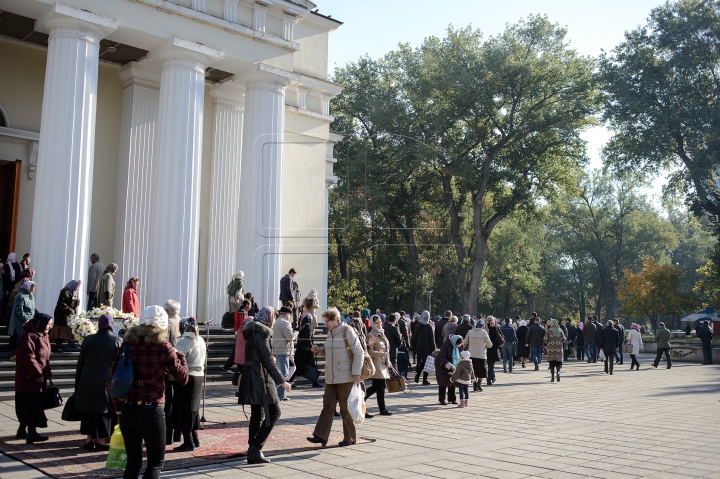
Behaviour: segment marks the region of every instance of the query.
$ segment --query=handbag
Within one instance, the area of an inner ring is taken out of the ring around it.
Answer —
[[[229,312],[225,312],[222,317],[221,322],[221,328],[226,329],[233,329],[235,325],[235,323],[234,314]]]
[[[405,378],[398,373],[394,368],[390,367],[388,370],[391,378],[386,379],[386,383],[387,389],[389,393],[403,392],[407,389],[407,384]]]
[[[233,386],[238,386],[240,381],[241,373],[239,370],[236,370],[233,374],[233,376],[231,382]]]
[[[363,355],[363,362],[360,377],[361,381],[371,378],[375,374],[376,370],[372,359],[366,351],[365,351]],[[354,354],[351,349],[348,342],[346,332],[347,334],[347,328],[344,332],[344,339],[346,347],[350,357],[350,362],[353,363],[354,361]]]
[[[59,392],[59,388],[55,387],[51,379],[49,379],[49,387],[46,387],[42,397],[43,403],[43,410],[52,409],[63,405],[63,401],[61,397]]]
[[[625,343],[623,346],[623,352],[626,353],[631,354],[633,351],[633,345],[630,343]]]
[[[65,403],[61,417],[62,421],[81,421],[83,416],[81,412],[76,409],[76,398],[74,393]]]
[[[423,372],[428,373],[435,373],[434,356],[430,355],[428,355],[425,362],[424,369],[423,367]]]
[[[302,376],[307,379],[316,384],[319,378],[319,373],[317,369],[315,367],[311,366],[307,366]]]

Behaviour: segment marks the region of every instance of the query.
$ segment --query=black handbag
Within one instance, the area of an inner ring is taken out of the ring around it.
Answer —
[[[224,329],[233,329],[234,327],[234,314],[230,312],[225,312],[221,320],[221,327]]]
[[[233,374],[232,381],[232,385],[234,386],[238,386],[241,375],[242,374],[240,370],[236,370]]]
[[[44,410],[56,408],[63,405],[63,401],[61,397],[59,392],[59,388],[55,387],[51,379],[49,379],[49,387],[46,387],[42,397],[43,401],[43,406]]]
[[[319,373],[317,369],[315,367],[311,366],[307,366],[302,376],[307,379],[314,383],[318,381],[319,377]]]
[[[67,421],[81,421],[83,416],[81,412],[76,409],[76,398],[74,394],[68,398],[68,399],[65,403],[61,417],[62,420]]]

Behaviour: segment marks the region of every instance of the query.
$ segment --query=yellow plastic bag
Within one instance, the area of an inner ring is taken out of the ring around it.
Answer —
[[[127,456],[123,437],[119,425],[116,425],[113,433],[110,439],[110,446],[106,464],[106,469],[125,469],[127,465]]]

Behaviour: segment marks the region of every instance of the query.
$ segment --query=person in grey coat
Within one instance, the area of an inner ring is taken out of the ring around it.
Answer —
[[[90,311],[96,306],[97,288],[99,282],[106,267],[100,260],[99,254],[93,253],[90,258],[91,264],[88,271],[87,294],[88,298],[86,310]]]
[[[82,413],[80,432],[88,437],[83,448],[87,450],[104,451],[109,450],[109,440],[117,420],[117,416],[111,402],[107,387],[110,371],[118,350],[121,346],[123,340],[113,333],[114,319],[108,315],[102,315],[98,321],[98,332],[85,338],[81,348],[76,370],[74,395],[76,399],[76,409]]]

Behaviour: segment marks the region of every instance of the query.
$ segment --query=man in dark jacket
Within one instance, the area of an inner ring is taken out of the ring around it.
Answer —
[[[618,332],[613,326],[613,321],[607,321],[606,326],[596,336],[596,342],[605,355],[605,373],[613,374],[613,368],[615,352],[618,345]]]
[[[292,267],[285,276],[281,278],[280,283],[280,291],[279,300],[284,303],[287,302],[294,302],[293,290],[292,286],[293,280],[296,274],[296,270]]]
[[[395,312],[388,315],[388,320],[383,329],[386,337],[388,338],[390,359],[394,368],[397,369],[397,353],[402,341],[397,325],[397,316]]]
[[[442,346],[444,338],[443,337],[443,330],[445,326],[449,321],[452,316],[452,311],[446,310],[444,314],[443,318],[437,321],[435,325],[435,342],[438,349]]]
[[[587,357],[587,363],[596,362],[595,347],[595,341],[597,330],[596,325],[592,322],[592,318],[588,316],[584,327],[583,334],[584,343],[585,349],[585,353]]]
[[[603,328],[603,325],[599,322],[599,318],[597,316],[593,316],[593,324],[595,325],[596,329],[595,345],[594,346],[595,355],[594,358],[597,358],[600,348],[600,346],[598,342],[598,335]]]
[[[514,360],[513,360],[515,345],[517,338],[516,332],[510,323],[510,318],[505,318],[503,326],[501,326],[500,331],[502,334],[505,342],[503,344],[500,349],[502,354],[503,366],[503,372],[507,372],[508,368],[505,363],[509,362],[509,370],[512,374]]]
[[[410,343],[408,331],[409,331],[409,319],[404,311],[399,311],[400,317],[397,324],[403,343],[408,348],[410,347]]]
[[[622,349],[622,345],[624,341],[625,335],[625,330],[622,324],[619,323],[618,319],[613,319],[613,327],[618,333],[618,346],[615,355],[615,360],[616,364],[622,365],[624,362],[624,355]]]
[[[545,334],[545,330],[539,323],[539,318],[535,317],[534,319],[534,323],[529,329],[525,339],[526,346],[530,347],[532,360],[535,366],[535,371],[539,371],[539,365],[541,362],[543,346],[543,341]]]
[[[712,342],[713,332],[710,328],[709,321],[704,321],[703,325],[699,328],[696,334],[701,340],[703,353],[703,365],[708,365],[706,364],[713,365],[712,356]]]

